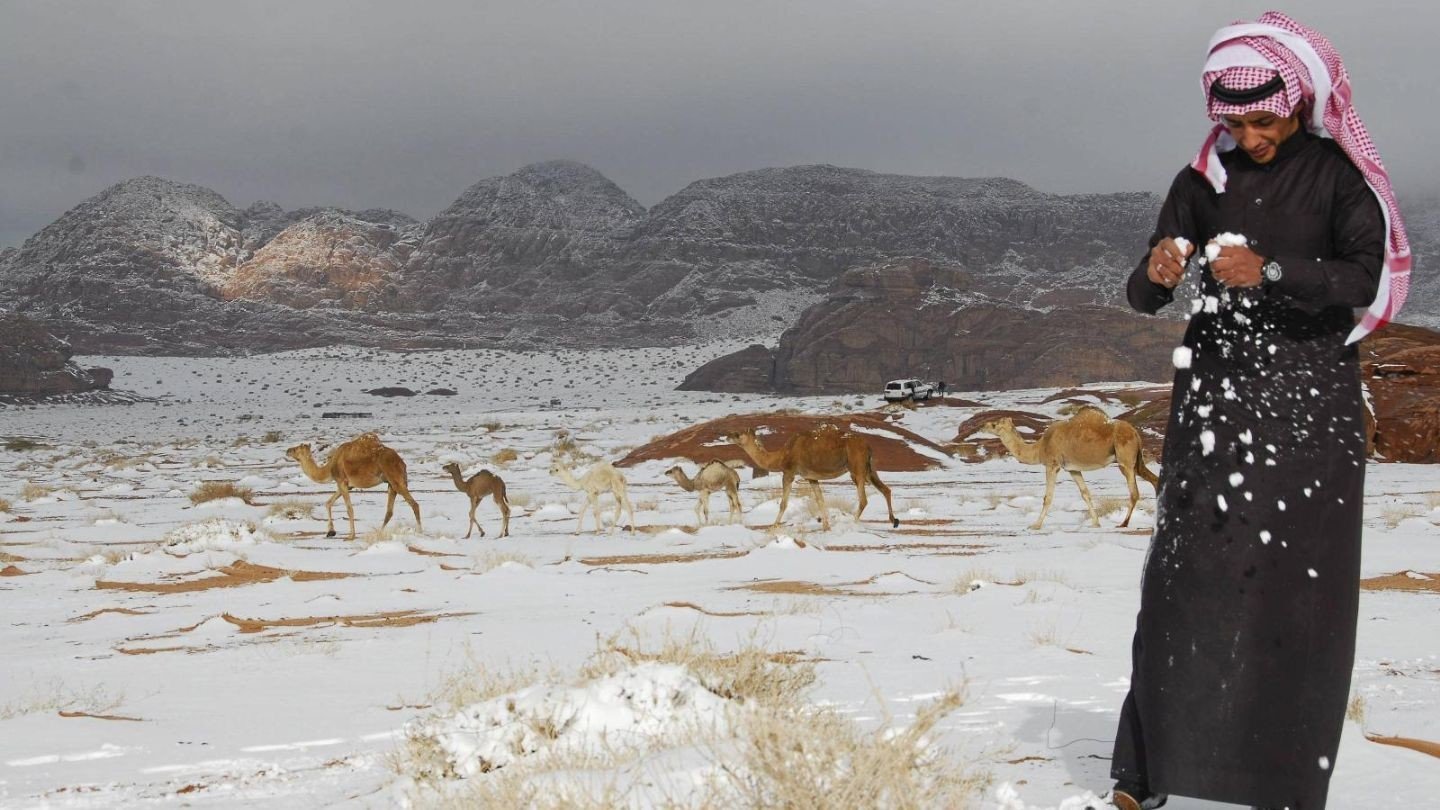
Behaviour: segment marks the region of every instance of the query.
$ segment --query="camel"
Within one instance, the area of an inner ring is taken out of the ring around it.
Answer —
[[[698,524],[703,526],[709,523],[709,511],[708,504],[712,493],[724,489],[729,502],[729,522],[734,523],[743,512],[738,493],[740,478],[738,473],[722,461],[712,460],[700,468],[693,479],[686,475],[682,468],[677,465],[667,470],[665,474],[675,480],[685,491],[698,493],[698,502],[695,508]]]
[[[635,520],[633,508],[627,494],[627,484],[622,474],[609,462],[599,461],[592,465],[578,481],[568,466],[558,459],[551,463],[550,473],[571,488],[585,493],[588,502],[581,508],[577,525],[577,533],[583,531],[583,519],[587,508],[592,511],[596,522],[596,534],[600,532],[602,525],[598,497],[605,492],[611,492],[616,502],[615,513],[612,528],[619,523],[622,507],[630,516],[629,532],[635,533]]]
[[[1140,435],[1132,425],[1122,420],[1111,420],[1101,409],[1086,405],[1070,418],[1050,425],[1036,442],[1027,442],[1018,433],[1011,418],[1005,417],[982,425],[978,430],[996,435],[1012,455],[1023,464],[1043,464],[1046,469],[1046,488],[1041,513],[1030,529],[1040,530],[1050,508],[1058,473],[1062,468],[1069,473],[1079,489],[1088,509],[1092,527],[1100,526],[1090,493],[1080,473],[1101,469],[1113,463],[1118,464],[1127,482],[1130,496],[1129,509],[1119,528],[1127,527],[1140,496],[1135,478],[1137,473],[1158,491],[1158,477],[1145,466]]]
[[[338,446],[329,456],[323,466],[316,465],[309,443],[297,445],[286,450],[286,457],[297,461],[306,475],[317,483],[334,482],[338,491],[327,501],[327,537],[334,537],[336,532],[333,522],[333,503],[343,497],[349,519],[349,541],[356,538],[354,511],[350,496],[350,490],[368,488],[384,481],[388,486],[386,512],[381,528],[392,518],[397,493],[409,504],[416,518],[417,529],[422,528],[418,505],[409,490],[405,463],[398,453],[383,444],[375,433],[365,433]]]
[[[899,521],[894,515],[890,489],[878,478],[869,445],[861,436],[840,430],[831,424],[792,435],[780,451],[767,450],[759,443],[754,429],[746,429],[727,435],[727,439],[741,448],[757,466],[769,471],[782,473],[782,497],[774,526],[780,524],[786,511],[791,484],[796,477],[809,481],[819,511],[823,529],[828,531],[831,526],[819,481],[838,477],[848,472],[856,488],[858,498],[857,521],[867,505],[866,482],[872,484],[884,496],[892,527],[899,527]]]
[[[502,525],[501,538],[508,536],[508,527],[510,516],[510,510],[505,483],[500,477],[487,470],[482,470],[466,480],[462,478],[458,463],[451,462],[443,465],[442,469],[450,474],[456,489],[468,495],[470,504],[466,538],[467,540],[475,528],[479,528],[481,537],[485,537],[485,531],[475,518],[475,512],[480,502],[487,496],[492,496],[502,515]]]

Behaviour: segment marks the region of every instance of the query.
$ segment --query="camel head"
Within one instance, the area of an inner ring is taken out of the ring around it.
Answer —
[[[665,475],[673,478],[677,478],[685,475],[684,471],[678,464],[665,471]]]
[[[448,473],[459,475],[461,471],[457,462],[448,462],[442,466],[442,470]]]
[[[757,442],[757,436],[755,428],[744,428],[725,434],[724,438],[732,444],[739,445],[743,444],[747,440],[753,442]]]
[[[1014,432],[1014,425],[1013,418],[1009,417],[1003,417],[987,422],[975,430],[979,432],[989,433],[997,436],[1003,433]]]
[[[570,468],[563,462],[557,459],[551,462],[549,469],[549,474],[552,476],[558,477],[562,475],[562,473],[571,473]]]
[[[285,454],[288,459],[299,462],[303,457],[313,457],[311,446],[307,443],[303,443],[287,449]]]

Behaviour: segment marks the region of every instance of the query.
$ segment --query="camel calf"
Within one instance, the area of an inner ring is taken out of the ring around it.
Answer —
[[[602,525],[599,507],[599,496],[607,491],[613,495],[616,504],[612,530],[619,522],[623,508],[630,516],[630,533],[635,533],[635,519],[633,509],[627,493],[627,486],[624,476],[609,462],[599,461],[592,465],[578,481],[568,466],[557,459],[550,467],[550,473],[572,489],[586,493],[587,502],[581,509],[577,526],[577,533],[583,530],[583,519],[587,508],[593,513],[596,523],[596,534],[600,532]]]
[[[738,496],[740,477],[736,471],[721,461],[712,460],[700,468],[693,479],[686,475],[682,468],[677,465],[667,470],[665,474],[675,480],[685,491],[698,493],[698,502],[695,508],[698,524],[703,526],[709,523],[709,509],[708,504],[712,493],[719,490],[725,490],[729,503],[729,522],[733,523],[740,519],[743,509]]]
[[[509,535],[508,529],[510,510],[505,483],[499,476],[487,470],[481,470],[467,480],[462,479],[460,468],[457,463],[452,462],[444,465],[442,469],[450,474],[456,488],[467,495],[469,499],[469,519],[465,539],[469,538],[474,529],[479,528],[481,537],[485,537],[485,531],[476,519],[475,514],[479,504],[486,496],[492,496],[502,515],[502,530],[499,537],[503,538]]]

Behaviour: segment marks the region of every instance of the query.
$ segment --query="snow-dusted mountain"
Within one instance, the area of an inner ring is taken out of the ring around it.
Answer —
[[[1160,200],[1151,194],[1051,195],[1005,178],[912,177],[819,165],[764,169],[698,181],[647,210],[602,174],[579,163],[553,160],[479,182],[425,224],[393,211],[311,208],[288,212],[268,201],[239,210],[211,190],[149,177],[124,182],[81,204],[15,250],[0,254],[0,306],[25,312],[85,351],[202,353],[348,343],[385,346],[506,345],[660,345],[714,337],[774,337],[848,270],[918,257],[989,279],[1008,305],[1040,311],[1072,305],[1123,305],[1122,284],[1151,229]],[[1427,292],[1423,256],[1407,320],[1425,324],[1440,302]],[[1411,221],[1418,249],[1434,243],[1438,206],[1416,206]]]

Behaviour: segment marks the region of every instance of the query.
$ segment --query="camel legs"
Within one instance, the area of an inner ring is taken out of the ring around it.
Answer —
[[[780,525],[788,505],[789,492],[794,478],[794,473],[786,470],[782,475],[782,493],[779,508],[776,519],[772,525],[776,526]]]
[[[1057,475],[1059,470],[1058,466],[1046,465],[1046,487],[1041,511],[1039,516],[1035,522],[1029,527],[1033,530],[1040,530],[1051,506]]]
[[[886,502],[888,515],[893,527],[899,527],[899,522],[893,512],[891,489],[881,481],[872,465],[867,465],[866,474],[866,480],[882,494]],[[852,477],[855,481],[859,498],[859,507],[856,514],[857,522],[867,503],[865,492],[864,482],[858,474],[852,473]]]
[[[502,484],[494,493],[493,498],[502,515],[502,530],[499,537],[503,538],[509,535],[508,529],[510,517],[510,508],[508,502],[508,496]]]
[[[619,500],[622,500],[624,507],[630,518],[629,529],[632,536],[636,531],[636,520],[632,503],[631,503],[625,490],[622,485],[619,491]],[[618,521],[620,510],[617,505],[617,521]]]
[[[469,511],[469,522],[467,525],[467,532],[465,539],[469,538],[475,528],[479,528],[481,537],[485,537],[485,532],[482,526],[478,522],[475,517],[476,510],[479,504],[479,499],[475,499],[471,501]]]
[[[346,507],[349,523],[349,540],[355,540],[356,536],[354,513],[353,506],[350,495],[350,488],[342,483],[338,485],[342,497]]]
[[[813,497],[821,519],[823,530],[829,531],[831,527],[828,518],[828,508],[825,502],[820,482],[810,478],[809,483],[811,487]]]
[[[743,521],[743,509],[738,494],[738,488],[727,488],[726,492],[729,503],[729,522],[733,523],[739,520]]]
[[[336,500],[340,499],[341,495],[341,491],[337,486],[337,491],[326,501],[327,515],[327,532],[326,537],[332,537],[336,536],[336,532],[333,521],[333,506]]]
[[[709,514],[708,505],[711,493],[708,491],[703,491],[697,490],[698,498],[695,509],[698,525],[703,527],[709,523]]]
[[[1086,504],[1091,520],[1092,526],[1098,528],[1100,524],[1090,493],[1086,485],[1080,472],[1076,470],[1070,470],[1069,473],[1079,489]]]
[[[582,503],[577,521],[577,525],[576,534],[583,532],[583,519],[586,512],[596,501],[595,497],[587,493],[586,503]],[[598,525],[598,510],[597,513],[597,534],[599,530]]]

